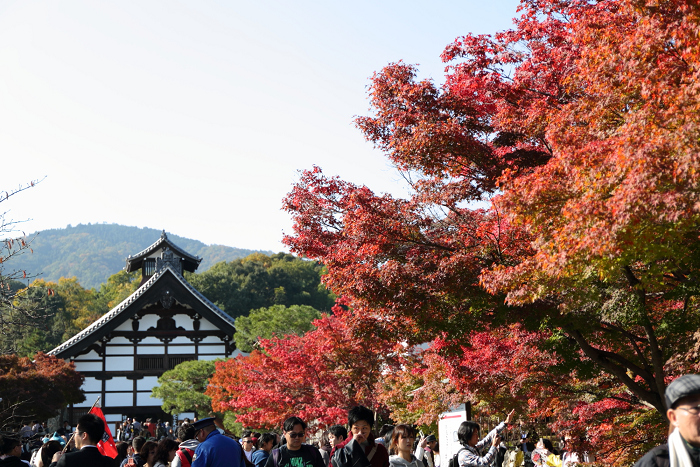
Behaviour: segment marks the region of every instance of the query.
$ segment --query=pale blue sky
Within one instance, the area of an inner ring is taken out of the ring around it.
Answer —
[[[511,27],[518,2],[510,0],[478,1],[246,1],[150,1],[0,0],[0,185],[0,191],[46,176],[42,184],[0,205],[16,220],[31,218],[22,228],[27,232],[81,223],[111,222],[160,229],[207,243],[280,251],[282,233],[291,231],[291,218],[280,210],[281,201],[297,178],[297,170],[319,165],[327,175],[336,175],[379,192],[403,194],[401,179],[378,150],[374,150],[352,123],[354,116],[368,114],[367,87],[371,74],[394,60],[419,64],[420,76],[442,81],[444,65],[438,57],[446,45],[465,33],[491,33]]]

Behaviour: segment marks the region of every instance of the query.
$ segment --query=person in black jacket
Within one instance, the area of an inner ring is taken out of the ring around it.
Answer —
[[[101,440],[105,430],[104,423],[102,419],[92,414],[87,414],[79,418],[74,437],[76,446],[79,450],[74,452],[63,454],[61,451],[54,454],[50,467],[115,467],[115,460],[101,454],[96,445]]]
[[[370,409],[363,406],[358,406],[351,409],[348,413],[348,424],[350,431],[348,438],[342,444],[336,444],[331,453],[330,467],[389,467],[389,455],[387,449],[381,444],[376,443],[371,431],[374,423],[374,412]]]
[[[22,451],[22,446],[18,436],[17,438],[10,436],[2,436],[0,439],[0,453],[3,457],[0,461],[0,466],[5,467],[27,467],[20,458]]]
[[[668,443],[654,448],[635,464],[635,467],[663,467],[674,465],[681,467],[700,467],[700,375],[691,374],[682,376],[673,381],[667,388],[665,392],[665,398],[667,409],[666,415],[670,422],[672,431],[668,439]],[[671,459],[676,460],[672,464]]]

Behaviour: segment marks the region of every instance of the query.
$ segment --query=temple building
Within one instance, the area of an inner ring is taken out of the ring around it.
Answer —
[[[170,420],[172,416],[161,411],[162,400],[151,397],[151,391],[162,373],[187,360],[209,360],[232,357],[240,353],[233,342],[234,320],[195,289],[183,276],[183,271],[195,272],[202,259],[184,251],[170,241],[164,231],[158,241],[141,252],[126,259],[126,272],[142,270],[141,286],[135,292],[88,327],[48,353],[75,363],[76,369],[85,376],[84,388],[86,399],[83,403],[68,407],[68,419],[73,427],[78,418],[87,412],[98,397],[107,421],[111,426],[127,417],[135,417],[141,421],[148,417]]]

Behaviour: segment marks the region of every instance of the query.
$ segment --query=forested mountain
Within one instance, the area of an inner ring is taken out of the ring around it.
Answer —
[[[39,232],[31,246],[33,253],[28,252],[12,259],[12,268],[26,270],[28,274],[36,275],[48,281],[56,281],[62,277],[76,277],[81,285],[86,288],[97,288],[111,276],[124,268],[126,257],[137,253],[149,246],[159,238],[161,231],[156,229],[132,227],[115,224],[83,224],[62,229],[52,229]],[[258,251],[231,247],[220,245],[207,245],[199,241],[178,236],[168,232],[168,236],[176,244],[188,252],[204,259],[196,272],[203,272],[218,262],[238,260]],[[264,251],[267,255],[273,252]]]
[[[240,337],[246,348],[252,348],[259,338],[270,338],[274,334],[301,334],[313,328],[312,321],[331,309],[336,298],[320,281],[325,268],[318,263],[301,259],[285,253],[269,255],[254,253],[242,259],[220,262],[202,274],[185,273],[187,280],[208,298],[234,318],[245,317],[253,310],[254,319],[244,321],[244,335]],[[0,307],[0,354],[15,353],[24,356],[34,355],[38,351],[48,351],[76,334],[126,298],[138,288],[141,278],[141,271],[127,272],[121,269],[98,288],[84,289],[75,278],[62,278],[57,281],[35,280],[30,287],[17,291],[23,285],[17,282],[10,282],[11,290],[18,292],[12,299],[13,307]]]

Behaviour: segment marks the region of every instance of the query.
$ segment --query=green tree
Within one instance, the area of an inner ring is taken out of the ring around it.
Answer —
[[[317,319],[321,318],[321,313],[312,307],[305,305],[293,305],[288,307],[283,305],[274,305],[270,307],[251,310],[248,316],[242,316],[236,319],[236,331],[234,338],[238,349],[245,352],[251,352],[260,338],[268,339],[274,336],[282,337],[284,335],[302,335],[316,327],[311,323]]]
[[[21,303],[16,300],[16,295],[24,286],[18,287],[19,281],[30,281],[30,276],[26,270],[16,265],[19,258],[32,250],[30,246],[35,237],[20,236],[16,235],[18,221],[7,218],[7,211],[0,211],[0,265],[0,353],[12,353],[19,342],[15,340],[18,333],[25,332],[42,323],[46,317],[46,310],[36,310],[30,307],[26,307],[27,303]],[[27,184],[7,191],[0,190],[0,203],[5,203],[17,194],[27,189],[34,187],[38,181],[32,181]]]
[[[204,394],[215,369],[215,361],[187,361],[164,373],[158,380],[159,386],[154,387],[152,391],[152,397],[163,399],[162,409],[166,412],[173,414],[188,412],[194,412],[200,415],[205,415],[211,412],[211,397]]]
[[[102,314],[108,311],[117,305],[138,289],[141,278],[141,271],[136,271],[129,273],[122,269],[108,278],[106,283],[102,283],[96,295],[96,300],[99,308]]]
[[[0,348],[6,353],[17,353],[23,356],[30,356],[39,351],[48,351],[75,335],[104,314],[114,305],[128,296],[137,286],[136,274],[128,274],[123,271],[112,276],[99,292],[83,288],[76,278],[61,278],[57,283],[38,279],[18,293],[14,301],[15,309],[32,309],[39,318],[33,321],[19,314],[13,318],[18,324],[10,328],[0,339]],[[4,309],[6,316],[15,313],[13,309]]]
[[[4,354],[16,354],[26,357],[32,356],[39,351],[47,351],[60,343],[65,333],[70,334],[72,318],[65,313],[65,299],[56,293],[57,284],[37,279],[29,286],[16,293],[10,306],[3,307],[0,311],[3,317],[4,329],[0,339],[0,351]],[[26,314],[24,310],[31,310],[31,314]]]
[[[330,311],[336,297],[320,281],[325,269],[320,263],[304,260],[289,254],[280,253],[269,256],[261,253],[256,253],[239,260],[218,263],[208,270],[200,274],[188,274],[186,277],[191,284],[230,315],[235,318],[246,315],[250,310],[275,305],[307,305],[322,311]]]

